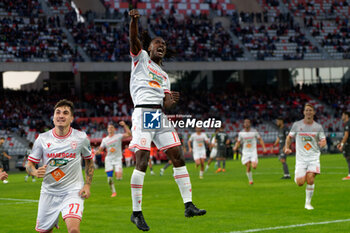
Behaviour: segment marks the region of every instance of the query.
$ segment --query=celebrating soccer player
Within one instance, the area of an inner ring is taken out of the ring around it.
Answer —
[[[94,171],[94,165],[92,160],[90,143],[85,133],[74,129],[70,126],[74,118],[74,106],[72,102],[67,100],[61,100],[55,105],[54,110],[53,122],[55,127],[49,131],[40,134],[34,143],[33,149],[28,158],[28,163],[26,169],[29,175],[39,178],[43,178],[39,202],[37,218],[36,231],[41,232],[52,232],[54,226],[57,227],[60,211],[67,226],[68,232],[80,232],[80,223],[84,208],[84,199],[89,198],[90,194],[90,188]],[[82,156],[85,161],[85,184],[83,179],[81,162]],[[34,165],[39,163],[42,158],[44,166],[36,169]]]
[[[323,129],[321,125],[314,121],[315,111],[314,106],[307,103],[304,107],[304,119],[301,120],[294,123],[290,132],[286,139],[285,148],[285,153],[289,155],[292,151],[290,148],[292,138],[295,138],[296,144],[296,154],[295,177],[295,181],[299,186],[303,186],[305,182],[307,183],[306,190],[306,195],[305,208],[309,210],[315,209],[311,204],[311,200],[313,195],[315,186],[314,182],[316,174],[320,174],[320,149],[326,145],[326,138]]]
[[[153,141],[159,150],[163,150],[172,161],[174,168],[174,177],[178,186],[185,205],[185,217],[204,215],[207,211],[196,208],[192,201],[192,190],[189,175],[186,167],[180,140],[177,133],[173,127],[161,127],[159,120],[161,118],[167,122],[167,118],[162,109],[168,109],[178,102],[179,98],[179,93],[170,91],[170,81],[168,75],[161,67],[163,58],[167,52],[166,42],[161,38],[157,37],[150,41],[144,32],[142,45],[138,37],[138,20],[140,16],[139,11],[135,9],[128,12],[131,18],[129,31],[130,49],[132,60],[130,86],[130,90],[135,109],[132,115],[132,140],[130,144],[130,148],[135,148],[136,166],[131,178],[131,187],[133,211],[131,216],[131,220],[140,230],[147,231],[150,229],[144,219],[141,208],[142,200],[142,190],[150,153],[151,142]],[[151,116],[148,122],[151,130],[144,130],[145,122],[144,113]],[[157,127],[153,127],[157,122]]]
[[[259,139],[259,141],[263,148],[264,153],[266,153],[266,148],[263,140],[258,132],[253,128],[251,128],[251,123],[250,119],[245,119],[243,125],[244,129],[243,130],[239,132],[238,139],[235,146],[233,150],[237,151],[241,143],[243,144],[242,156],[241,160],[242,164],[246,166],[246,172],[250,186],[251,185],[253,184],[253,177],[252,173],[251,168],[256,169],[257,167],[258,162],[257,143],[257,139]]]
[[[99,149],[95,154],[100,154],[105,148],[107,151],[107,155],[105,159],[105,171],[107,175],[107,181],[110,187],[112,193],[110,197],[114,197],[117,195],[113,180],[113,171],[115,171],[116,179],[121,181],[123,172],[122,163],[122,140],[127,137],[131,136],[131,132],[129,128],[123,120],[118,123],[124,128],[125,134],[115,134],[115,127],[113,123],[109,123],[107,127],[108,135],[107,137],[103,138]]]
[[[202,129],[197,127],[195,130],[196,132],[191,135],[188,141],[189,152],[192,153],[193,150],[193,157],[193,158],[195,162],[196,166],[197,169],[200,164],[200,171],[199,175],[200,179],[203,179],[204,168],[204,164],[206,157],[206,149],[205,144],[209,144],[209,139],[206,134],[202,132]],[[193,142],[193,149],[191,145]]]

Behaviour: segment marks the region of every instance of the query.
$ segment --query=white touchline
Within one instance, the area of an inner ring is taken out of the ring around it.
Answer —
[[[350,219],[340,219],[342,220],[337,220],[321,222],[314,222],[302,224],[289,225],[285,226],[279,226],[266,228],[254,229],[240,231],[236,231],[230,232],[228,233],[240,233],[255,232],[266,231],[282,229],[290,228],[294,228],[307,226],[316,225],[321,225],[335,223],[345,222],[349,222],[350,220]]]
[[[26,199],[21,199],[7,198],[0,198],[0,200],[16,201],[25,202],[40,202],[38,200]]]

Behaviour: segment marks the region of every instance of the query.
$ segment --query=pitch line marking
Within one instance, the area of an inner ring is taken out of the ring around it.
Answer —
[[[26,199],[21,199],[7,198],[0,198],[0,200],[14,201],[27,202],[36,202],[34,203],[40,202],[38,200]]]
[[[314,222],[302,224],[289,225],[285,226],[280,226],[264,228],[256,229],[245,230],[241,231],[237,231],[229,232],[230,233],[244,233],[253,232],[268,231],[281,229],[294,228],[307,226],[316,225],[322,225],[334,223],[349,222],[350,220],[350,219],[340,219],[342,220],[338,220],[319,222]]]

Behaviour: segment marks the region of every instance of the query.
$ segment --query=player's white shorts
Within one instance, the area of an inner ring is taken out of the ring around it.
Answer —
[[[295,172],[295,183],[297,178],[305,177],[307,173],[311,173],[320,174],[320,161],[318,160],[314,160],[316,161],[311,161],[307,162],[303,161],[296,161]]]
[[[258,157],[257,153],[249,154],[247,154],[243,153],[241,160],[242,164],[244,165],[250,161],[251,162],[259,163],[258,162]]]
[[[206,159],[206,150],[193,150],[193,159],[195,160],[202,159]]]
[[[106,158],[105,163],[105,172],[113,171],[114,170],[116,172],[121,172],[123,168],[122,165],[122,159],[120,158],[121,159],[117,159],[111,160]]]
[[[153,141],[157,148],[161,151],[177,146],[181,146],[181,143],[177,133],[173,127],[167,119],[166,114],[162,113],[160,109],[144,108],[135,108],[135,109],[132,115],[132,139],[130,143],[129,148],[136,148],[136,150],[146,150],[150,151],[151,142]],[[144,121],[144,112],[156,112],[158,109],[161,114],[161,128],[159,129],[145,130],[143,125]]]
[[[210,153],[210,158],[215,158],[217,155],[217,148],[213,148]]]
[[[41,193],[40,195],[38,211],[36,227],[36,231],[41,232],[46,232],[56,226],[58,229],[59,214],[62,213],[62,217],[65,221],[66,218],[76,218],[81,220],[84,208],[84,199],[79,196],[79,189],[71,192],[64,195],[54,195],[46,193]]]

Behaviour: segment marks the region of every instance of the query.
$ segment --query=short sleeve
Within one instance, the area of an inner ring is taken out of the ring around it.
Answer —
[[[171,93],[170,89],[171,91],[171,86],[170,81],[168,76],[166,76],[165,86],[164,89],[164,93],[169,93],[170,94]]]
[[[205,141],[209,141],[209,139],[205,133],[204,136]]]
[[[106,144],[104,139],[102,139],[100,146],[100,148],[106,148]]]
[[[43,150],[41,141],[41,137],[39,134],[39,136],[35,141],[31,152],[28,157],[28,160],[32,162],[37,164],[39,163],[41,159],[43,154]]]
[[[148,53],[144,50],[141,49],[137,54],[133,54],[130,50],[130,55],[132,59],[132,61],[135,65],[135,61],[137,65],[137,61],[138,62],[143,59],[145,59],[148,55]]]
[[[243,139],[241,132],[239,132],[238,137],[238,142],[241,142]]]
[[[297,127],[295,123],[294,123],[288,135],[289,135],[289,136],[294,138],[296,134],[296,129]]]
[[[261,136],[257,130],[255,133],[257,139],[260,139],[261,137]]]
[[[193,141],[193,135],[192,133],[189,139],[189,141]]]
[[[92,159],[93,156],[92,155],[91,147],[90,142],[87,137],[87,136],[83,139],[81,151],[81,155],[82,155],[84,159],[88,160]]]
[[[344,130],[345,132],[349,132],[350,130],[350,125],[348,122],[345,126]]]
[[[319,140],[323,140],[327,138],[326,137],[322,126],[320,126],[320,129],[318,137],[319,137]]]

